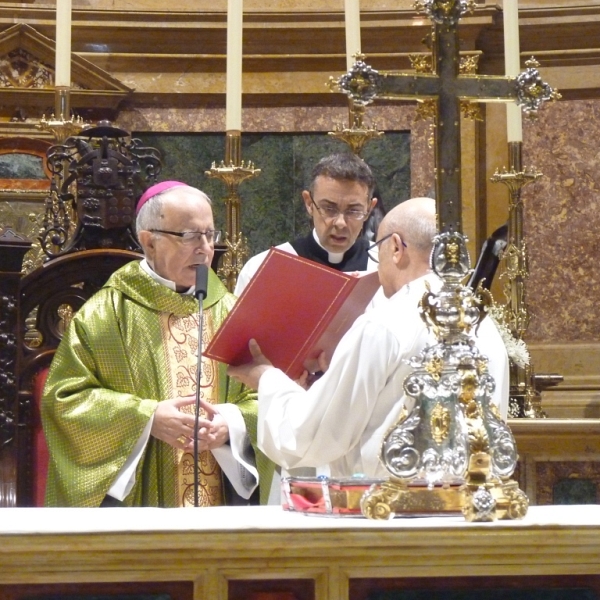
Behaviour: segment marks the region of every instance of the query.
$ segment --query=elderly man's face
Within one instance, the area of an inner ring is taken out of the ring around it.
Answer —
[[[204,264],[210,267],[214,252],[214,244],[209,244],[204,236],[199,236],[190,244],[184,244],[181,238],[173,235],[161,233],[154,233],[144,248],[146,258],[157,274],[174,282],[178,291],[184,291],[195,285],[196,269],[197,265]],[[204,232],[215,229],[211,205],[204,197],[186,188],[179,188],[174,190],[165,197],[163,217],[161,222],[160,229],[176,232]]]
[[[357,181],[339,180],[324,176],[320,176],[316,178],[312,195],[307,191],[303,191],[303,197],[307,211],[312,216],[316,232],[322,246],[331,253],[342,253],[346,251],[353,245],[360,233],[365,219],[353,218],[349,215],[369,212],[376,201],[369,201],[368,187]],[[327,215],[328,211],[337,212],[337,216],[331,217]]]

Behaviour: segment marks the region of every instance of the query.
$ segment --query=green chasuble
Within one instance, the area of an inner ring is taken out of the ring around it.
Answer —
[[[116,271],[107,282],[75,315],[55,355],[47,380],[42,403],[42,419],[50,453],[46,506],[99,506],[147,425],[159,401],[177,396],[178,380],[188,378],[167,363],[165,323],[177,333],[177,323],[190,323],[189,316],[198,314],[198,302],[193,295],[181,295],[154,280],[142,270],[137,260]],[[180,505],[177,450],[151,435],[136,470],[136,482],[123,503],[130,506],[176,507]],[[234,403],[240,408],[254,451],[260,479],[261,502],[266,504],[274,466],[256,447],[257,417],[258,407],[256,394],[228,377],[225,365],[204,358],[201,384],[208,377],[219,396],[213,401]],[[213,271],[209,271],[208,297],[203,300],[204,319],[203,340],[209,339],[236,301]],[[195,378],[195,367],[189,376]]]

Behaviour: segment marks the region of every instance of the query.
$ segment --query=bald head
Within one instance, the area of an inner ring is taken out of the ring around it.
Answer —
[[[388,212],[379,227],[379,239],[392,233],[400,234],[405,243],[422,252],[429,255],[432,247],[432,238],[437,234],[436,213],[436,208],[434,199],[423,197],[417,197],[405,201],[398,205]]]
[[[437,233],[436,210],[435,201],[430,198],[419,197],[410,199],[400,204],[387,213],[379,227],[377,239],[382,240],[387,239],[381,243],[379,254],[379,277],[385,293],[388,297],[394,294],[403,286],[427,273],[429,269],[429,259],[432,247],[432,239]]]

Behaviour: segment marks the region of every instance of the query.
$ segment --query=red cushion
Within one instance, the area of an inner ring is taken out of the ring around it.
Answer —
[[[33,505],[37,507],[44,507],[44,499],[46,486],[49,455],[47,446],[42,426],[40,410],[42,395],[49,369],[47,366],[37,374],[34,379],[33,394],[33,429],[32,452],[33,482]]]

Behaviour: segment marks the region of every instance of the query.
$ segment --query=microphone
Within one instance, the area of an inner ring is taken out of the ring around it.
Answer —
[[[196,273],[195,296],[198,300],[202,295],[202,299],[206,298],[207,293],[208,279],[208,266],[205,264],[200,264],[196,266]]]
[[[194,295],[199,300],[198,337],[197,372],[195,407],[194,442],[194,507],[199,507],[199,477],[198,473],[199,467],[198,442],[200,403],[200,388],[202,369],[202,360],[203,344],[202,340],[203,320],[203,299],[207,297],[208,279],[208,266],[205,264],[199,264],[196,268],[196,281]]]

